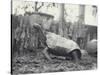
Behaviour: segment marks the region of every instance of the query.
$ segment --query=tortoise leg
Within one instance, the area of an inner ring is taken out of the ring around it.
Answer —
[[[79,62],[79,61],[81,58],[81,53],[79,51],[75,50],[71,52],[72,60],[75,62]]]
[[[48,51],[48,47],[46,47],[42,52],[45,57],[50,61],[52,61],[52,60],[48,54],[47,49]]]
[[[75,62],[78,62],[79,60],[79,59],[78,55],[76,51],[73,51],[72,53],[72,57]]]

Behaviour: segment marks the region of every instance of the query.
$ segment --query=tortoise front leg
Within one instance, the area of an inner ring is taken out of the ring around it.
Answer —
[[[44,48],[44,50],[42,52],[45,57],[50,61],[52,61],[52,60],[49,55],[47,51],[48,49],[48,47]]]

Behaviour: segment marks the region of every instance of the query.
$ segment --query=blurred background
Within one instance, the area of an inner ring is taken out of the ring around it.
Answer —
[[[37,23],[41,24],[44,28],[49,28],[51,32],[53,32],[67,38],[69,37],[75,41],[79,44],[81,48],[85,49],[85,44],[86,46],[87,41],[89,41],[93,39],[97,39],[97,7],[93,5],[77,5],[67,4],[51,3],[38,2],[24,1],[13,0],[12,3],[12,14],[11,12],[12,18],[12,28],[13,26],[12,30],[15,30],[19,24],[20,26],[22,22],[22,24],[27,24],[29,19],[29,17],[28,16],[31,16],[30,21],[29,23],[34,24],[32,23]],[[24,16],[24,20],[22,21],[23,16]],[[29,15],[27,16],[25,15]]]

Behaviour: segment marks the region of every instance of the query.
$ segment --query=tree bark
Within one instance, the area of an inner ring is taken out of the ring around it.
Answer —
[[[78,27],[77,31],[78,29],[77,34],[78,34],[76,38],[77,38],[77,41],[80,47],[83,48],[85,43],[84,40],[86,39],[85,36],[84,32],[87,32],[83,30],[85,30],[84,21],[85,10],[85,6],[84,5],[80,5],[79,10],[79,18],[78,25],[77,29]],[[78,40],[79,39],[81,40]]]
[[[60,9],[59,20],[60,24],[59,22],[59,33],[62,37],[63,35],[63,30],[64,18],[64,4],[60,4]]]
[[[68,37],[67,33],[68,31],[67,27],[65,23],[64,12],[64,4],[60,4],[60,9],[59,20],[60,24],[59,22],[59,30],[58,30],[60,35],[66,38],[68,38]]]
[[[35,2],[35,12],[38,12],[40,8],[44,5],[43,1],[42,3],[38,8],[38,2]]]

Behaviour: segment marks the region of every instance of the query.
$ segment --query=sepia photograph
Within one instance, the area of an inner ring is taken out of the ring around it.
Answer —
[[[97,45],[98,41],[97,41],[98,20],[97,16],[98,18],[97,12],[98,14],[98,8],[96,5],[74,4],[60,3],[46,2],[18,0],[12,0],[11,3],[11,51],[11,73],[12,75],[21,74],[30,74],[43,73],[62,72],[77,71],[92,70],[96,70],[98,66],[97,64],[98,52]]]

